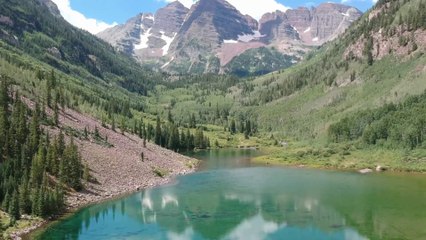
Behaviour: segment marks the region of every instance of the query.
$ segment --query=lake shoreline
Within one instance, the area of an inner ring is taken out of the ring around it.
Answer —
[[[152,188],[166,185],[172,183],[177,177],[193,173],[197,171],[198,167],[195,167],[190,171],[185,170],[176,174],[161,179],[157,179],[156,182],[148,186],[142,188],[138,188],[131,190],[122,189],[124,191],[112,195],[99,198],[92,198],[92,201],[83,200],[78,202],[73,207],[67,207],[67,209],[64,213],[59,216],[49,219],[42,220],[41,222],[36,222],[32,225],[26,228],[20,230],[9,235],[13,239],[31,239],[32,235],[38,233],[36,232],[58,221],[63,220],[72,215],[76,213],[82,209],[90,206],[111,201],[132,195],[132,194]]]
[[[270,147],[266,147],[259,150],[264,153],[260,156],[252,159],[253,163],[266,165],[270,166],[307,168],[318,169],[326,169],[344,171],[351,171],[358,172],[362,170],[370,170],[373,172],[388,172],[416,174],[426,174],[426,161],[422,158],[415,158],[416,152],[414,151],[405,157],[404,151],[400,149],[391,150],[378,148],[366,149],[345,149],[345,147],[340,146],[333,149],[330,148],[312,147],[303,146],[290,146],[286,148]]]
[[[43,226],[87,206],[128,195],[140,191],[169,183],[177,176],[189,174],[197,170],[198,160],[161,147],[150,142],[145,142],[137,135],[125,132],[116,131],[100,122],[94,118],[71,109],[64,109],[59,116],[60,128],[45,128],[51,136],[57,135],[61,129],[69,129],[82,132],[86,130],[91,131],[97,130],[99,135],[108,139],[108,146],[98,143],[92,139],[80,138],[75,138],[74,142],[78,147],[84,164],[88,166],[90,174],[89,181],[84,181],[84,188],[80,193],[67,188],[64,214],[54,218],[40,221],[32,220],[22,225],[17,224],[5,230],[6,234],[4,234],[6,238],[19,239],[26,237]],[[32,101],[27,105],[34,106]],[[66,142],[70,137],[66,135]],[[159,176],[158,172],[164,173]]]

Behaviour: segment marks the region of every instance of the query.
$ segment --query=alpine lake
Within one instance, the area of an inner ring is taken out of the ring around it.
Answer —
[[[31,235],[31,239],[85,239],[90,240],[103,239],[200,239],[234,239],[249,240],[272,239],[356,240],[363,239],[426,239],[426,176],[421,174],[389,173],[375,173],[365,175],[353,172],[260,166],[251,164],[250,159],[259,154],[257,150],[226,149],[196,152],[192,156],[202,160],[199,170],[195,173],[177,178],[171,184],[141,191],[126,197],[86,207],[65,218],[58,221]]]

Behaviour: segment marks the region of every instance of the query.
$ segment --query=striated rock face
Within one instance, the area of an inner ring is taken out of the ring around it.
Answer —
[[[328,41],[337,37],[341,33],[354,21],[359,18],[362,14],[360,11],[354,8],[340,4],[324,3],[317,8],[313,10],[313,16],[312,20],[311,27],[312,36],[319,38],[320,42]]]
[[[252,30],[258,30],[258,25],[259,25],[257,20],[248,15],[243,16],[245,17],[247,22],[249,26]]]
[[[133,54],[134,46],[140,43],[140,35],[144,33],[151,27],[153,23],[150,19],[153,16],[149,14],[140,14],[128,20],[125,24],[116,26],[112,28],[106,30],[98,34],[97,36],[108,42],[119,50],[129,55]]]
[[[152,31],[153,34],[163,31],[165,35],[169,37],[173,37],[180,29],[182,25],[189,10],[183,5],[177,1],[171,3],[165,7],[160,9],[156,12],[155,17],[154,25]]]
[[[261,18],[260,23],[260,27],[259,32],[264,36],[263,39],[264,41],[269,42],[279,39],[282,40],[284,39],[289,40],[299,40],[299,35],[295,28],[290,24],[288,20],[288,16],[284,13],[280,11],[276,11],[275,13],[270,13],[266,14]]]
[[[139,59],[149,58],[148,59],[161,57],[167,54],[171,43],[179,30],[180,29],[189,10],[180,3],[176,1],[157,11],[155,15],[148,13],[140,14],[129,20],[124,24],[113,27],[102,32],[96,35],[114,46],[119,50],[127,54],[132,55]]]
[[[126,23],[104,31],[97,35],[121,51],[133,56],[142,62],[147,62],[160,70],[172,73],[189,73],[222,72],[226,71],[226,66],[232,59],[250,49],[262,47],[272,47],[285,55],[293,57],[293,62],[300,60],[305,52],[310,50],[311,46],[317,46],[335,38],[341,33],[354,21],[361,16],[361,11],[341,4],[331,3],[325,3],[310,9],[303,7],[289,10],[285,12],[278,11],[271,13],[267,13],[258,21],[248,15],[243,15],[233,6],[225,0],[200,0],[189,9],[177,1],[172,3],[152,14],[141,14],[131,19]]]
[[[224,41],[232,40],[237,41],[241,36],[254,34],[253,31],[257,24],[254,19],[243,15],[234,7],[224,0],[200,0],[192,7],[187,17],[170,49],[176,54],[174,65],[178,65],[180,70],[187,72],[210,72],[217,69],[217,64],[213,64],[216,60],[215,52],[221,46]]]
[[[288,11],[284,13],[278,11],[274,13],[268,13],[264,15],[260,21],[260,32],[267,35],[266,40],[270,42],[277,41],[282,41],[283,39],[296,35],[290,31],[289,26],[290,26],[296,31],[298,36],[303,43],[309,45],[320,45],[335,38],[347,28],[353,22],[363,14],[359,10],[345,5],[334,3],[324,3],[315,8],[309,9],[304,7]]]

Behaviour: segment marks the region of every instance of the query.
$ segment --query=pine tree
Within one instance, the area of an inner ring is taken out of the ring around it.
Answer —
[[[94,136],[96,139],[101,139],[101,138],[98,127],[96,126],[95,125]]]
[[[191,134],[189,129],[187,129],[185,140],[186,140],[186,150],[188,151],[192,151],[193,149],[191,142]]]
[[[9,107],[8,107],[10,102],[9,93],[9,88],[7,80],[3,79],[1,79],[0,86],[0,133],[2,137],[0,139],[0,162],[4,161],[3,157],[7,157],[7,135],[9,128],[9,122],[8,118],[9,114]]]
[[[19,187],[19,206],[21,213],[28,214],[32,213],[31,212],[31,207],[30,192],[27,174],[24,174],[24,175],[21,181],[21,185]]]
[[[39,187],[35,188],[33,188],[31,196],[32,204],[32,208],[31,206],[32,212],[32,214],[37,216],[41,216],[40,201],[43,201],[39,198],[41,198],[41,191]]]
[[[161,142],[162,136],[161,125],[160,118],[158,115],[156,120],[155,137],[155,144],[160,145],[162,144],[162,140]]]
[[[143,126],[143,145],[146,149],[147,134],[147,132],[145,126]]]
[[[190,121],[190,128],[196,128],[196,122],[195,115],[193,114],[191,114]]]
[[[111,129],[115,132],[115,126],[116,128],[115,123],[115,119],[116,118],[112,117]]]
[[[66,147],[64,152],[62,161],[64,162],[64,171],[62,172],[63,176],[64,183],[78,191],[82,188],[81,179],[82,167],[80,154],[79,154],[77,146],[74,143],[74,141],[71,137],[71,141],[70,144]]]
[[[42,182],[43,175],[45,167],[46,158],[44,148],[44,146],[40,146],[36,155],[33,159],[32,163],[31,172],[31,185],[34,187],[39,186]]]
[[[12,197],[7,190],[6,193],[4,196],[2,204],[2,208],[7,212],[9,209],[9,208],[11,201],[11,197]]]
[[[90,170],[87,163],[86,165],[85,163],[84,168],[83,174],[83,178],[87,183],[90,179]]]
[[[49,80],[46,84],[46,102],[49,107],[53,106],[51,104],[51,95],[52,87],[50,83],[49,85]]]
[[[240,124],[240,133],[244,133],[245,132],[245,128],[244,123],[241,119]]]
[[[251,134],[251,124],[250,120],[247,120],[245,125],[245,129],[244,134],[246,139],[248,139]]]
[[[65,139],[64,135],[61,130],[56,140],[57,144],[56,142],[57,149],[57,153],[59,157],[62,157],[65,149]]]
[[[39,120],[40,115],[40,111],[37,103],[36,105],[36,109],[33,113],[32,119],[31,119],[29,139],[29,148],[32,154],[34,154],[37,150],[40,138],[41,131],[40,128],[40,118]]]
[[[230,130],[231,134],[235,134],[236,132],[236,124],[234,119],[232,119],[231,122]]]
[[[174,123],[172,114],[170,110],[168,112],[168,122],[170,123]]]
[[[16,189],[15,189],[12,195],[12,197],[9,208],[9,212],[11,219],[11,223],[15,223],[16,221],[20,219],[19,199],[19,195]]]
[[[121,119],[120,130],[121,128],[121,133],[124,134],[124,133],[127,129],[126,122],[126,120],[123,116]]]
[[[57,103],[58,99],[55,97],[54,105],[53,106],[54,113],[53,117],[54,123],[57,127],[59,124],[59,112],[58,101]]]

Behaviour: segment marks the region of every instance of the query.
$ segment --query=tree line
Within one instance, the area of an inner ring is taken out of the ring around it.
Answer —
[[[328,130],[328,134],[331,141],[336,142],[354,141],[359,140],[368,145],[380,145],[393,148],[405,148],[412,149],[424,146],[426,138],[426,92],[420,95],[410,97],[398,104],[389,103],[377,109],[371,110],[359,111],[349,117],[344,118],[338,122],[330,126]]]

